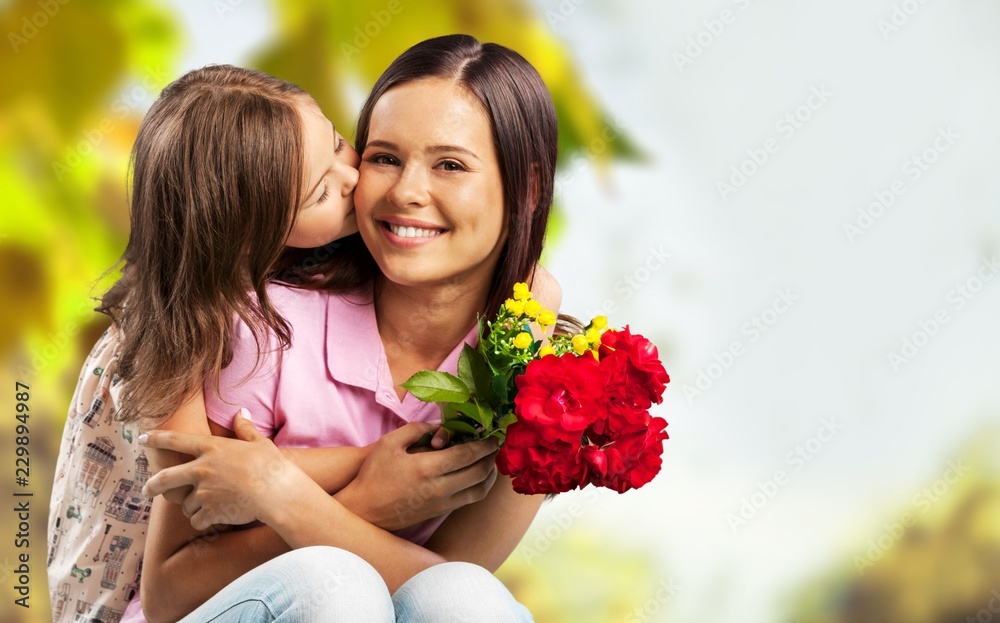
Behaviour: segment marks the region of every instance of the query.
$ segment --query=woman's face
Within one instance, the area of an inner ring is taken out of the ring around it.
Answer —
[[[354,191],[358,181],[358,154],[335,129],[311,97],[298,97],[296,105],[302,120],[304,155],[304,162],[302,198],[292,230],[286,242],[288,246],[299,248],[309,248],[322,246],[337,239],[354,233],[358,231],[354,208]]]
[[[394,283],[407,286],[446,285],[472,287],[490,282],[506,237],[502,182],[492,139],[490,120],[482,106],[466,89],[446,79],[423,79],[396,86],[385,93],[373,107],[366,146],[360,167],[361,178],[355,196],[360,233],[385,277]]]

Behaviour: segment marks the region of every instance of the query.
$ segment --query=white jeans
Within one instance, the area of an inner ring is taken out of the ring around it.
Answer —
[[[185,618],[179,623],[368,623],[524,623],[533,621],[530,612],[513,598],[504,585],[485,569],[471,563],[451,562],[436,565],[412,577],[391,596],[379,574],[364,560],[352,553],[332,547],[317,546],[295,550],[272,560],[241,576]]]

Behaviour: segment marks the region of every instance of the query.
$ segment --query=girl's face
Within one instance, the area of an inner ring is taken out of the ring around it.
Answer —
[[[444,284],[474,286],[490,282],[506,237],[501,174],[494,149],[490,122],[481,104],[464,87],[444,79],[423,79],[396,86],[385,93],[373,107],[366,146],[360,167],[361,179],[356,194],[358,229],[385,277],[394,283],[409,286]]]
[[[304,136],[304,162],[302,198],[293,226],[286,242],[289,247],[310,248],[322,246],[337,239],[357,232],[353,193],[358,181],[358,154],[335,129],[333,125],[324,115],[311,97],[297,97],[297,107],[301,117]]]

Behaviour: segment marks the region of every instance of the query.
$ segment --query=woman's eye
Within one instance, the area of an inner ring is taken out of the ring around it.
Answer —
[[[343,137],[338,136],[337,139],[337,144],[335,148],[335,153],[339,153],[343,148],[345,146],[346,142],[343,138]]]
[[[455,161],[444,161],[439,164],[440,168],[446,171],[452,172],[463,171],[467,170],[462,164]]]
[[[391,165],[390,166],[398,164],[398,160],[394,157],[386,154],[378,154],[372,157],[368,160],[375,164]]]

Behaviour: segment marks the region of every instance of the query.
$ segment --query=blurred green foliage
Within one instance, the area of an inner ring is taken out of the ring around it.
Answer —
[[[907,507],[897,509],[883,521],[872,526],[874,533],[857,536],[857,549],[837,562],[834,567],[800,589],[795,601],[793,621],[804,623],[950,623],[1000,620],[1000,465],[996,449],[1000,443],[1000,430],[984,430],[954,463],[960,469],[922,488]]]
[[[185,37],[177,10],[169,4],[144,0],[9,0],[0,3],[0,31],[5,37],[0,64],[6,87],[0,90],[0,181],[5,201],[0,233],[0,344],[8,387],[17,380],[31,385],[32,489],[35,493],[32,546],[32,609],[16,612],[16,621],[50,620],[44,570],[46,505],[65,414],[84,356],[107,323],[92,311],[96,297],[114,280],[116,274],[105,274],[123,252],[128,235],[126,180],[129,153],[144,112],[163,86],[179,76]],[[560,118],[561,163],[581,152],[603,169],[613,159],[638,156],[627,136],[593,149],[610,119],[589,93],[564,46],[550,32],[540,14],[524,0],[474,2],[414,0],[368,0],[339,4],[318,0],[293,0],[271,4],[275,20],[271,40],[255,58],[217,60],[254,66],[304,86],[339,125],[355,122],[357,104],[389,62],[410,45],[433,36],[462,31],[516,49],[537,67],[552,91]],[[239,2],[214,2],[205,19],[241,10]],[[13,448],[12,427],[0,428],[3,456]],[[10,534],[9,513],[0,518],[0,534]]]

